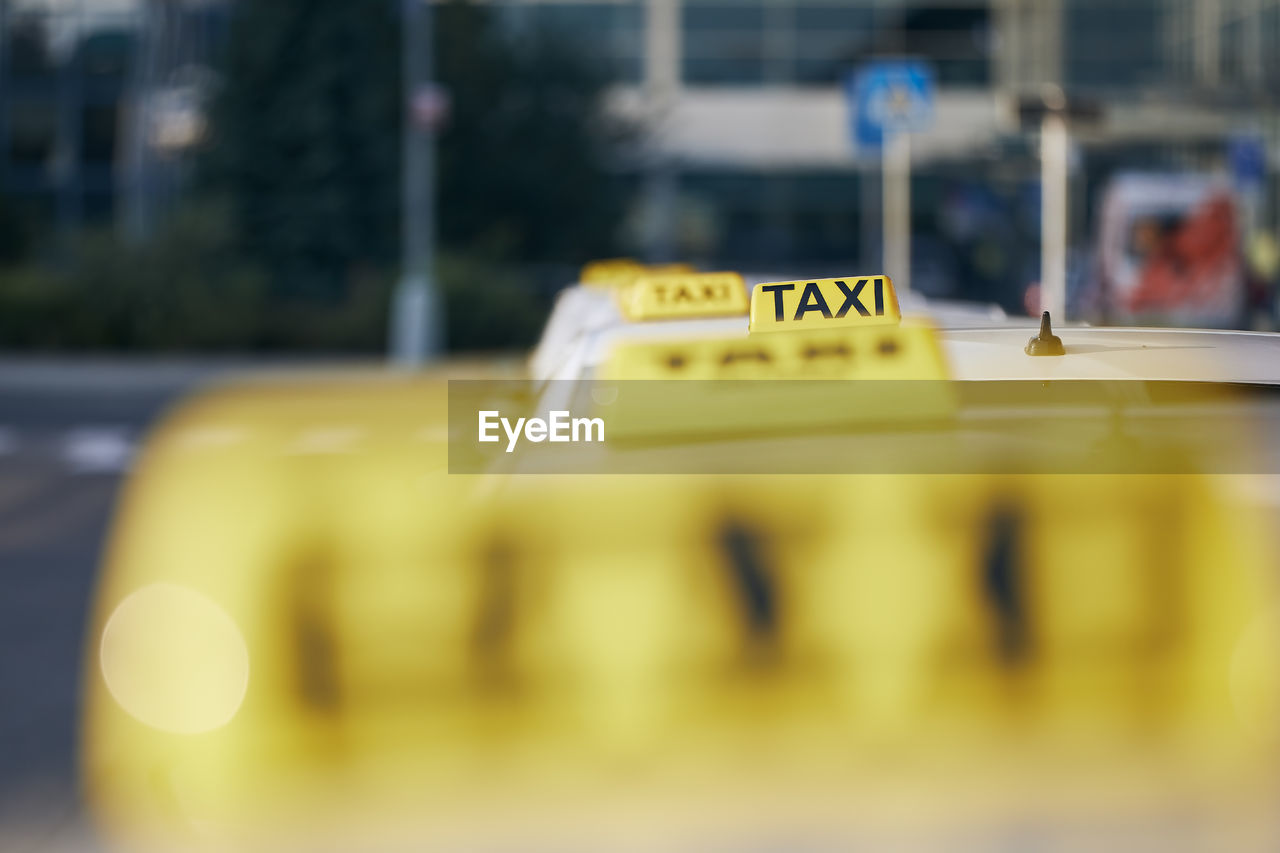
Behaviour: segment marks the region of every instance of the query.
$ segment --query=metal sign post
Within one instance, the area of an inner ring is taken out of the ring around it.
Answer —
[[[402,4],[404,98],[403,109],[403,182],[402,263],[401,278],[393,295],[390,323],[389,358],[398,366],[413,367],[437,356],[443,348],[443,326],[439,299],[434,280],[434,179],[435,175],[434,136],[441,112],[438,106],[443,94],[431,82],[432,54],[431,4],[425,0],[405,0]]]
[[[926,64],[915,60],[877,60],[866,65],[848,80],[846,88],[852,111],[852,133],[856,148],[880,152],[882,169],[882,264],[900,293],[910,290],[911,215],[910,182],[911,161],[909,133],[927,129],[933,121],[933,74]]]
[[[1060,112],[1046,111],[1041,122],[1041,257],[1040,310],[1049,312],[1052,317],[1066,321],[1067,284],[1066,279],[1068,232],[1068,172],[1069,138],[1066,120]]]
[[[1040,134],[1041,184],[1041,239],[1040,310],[1049,312],[1055,321],[1067,320],[1067,259],[1069,240],[1069,177],[1071,153],[1070,127],[1073,122],[1079,124],[1097,124],[1101,119],[1101,109],[1095,102],[1067,97],[1059,87],[1051,85],[1045,87],[1039,96],[1020,98],[1016,104],[1018,118],[1025,129],[1034,128],[1038,122]]]
[[[910,291],[911,211],[910,186],[910,136],[906,133],[893,133],[882,147],[882,174],[883,246],[882,253],[884,269],[894,282],[897,290],[904,292]]]

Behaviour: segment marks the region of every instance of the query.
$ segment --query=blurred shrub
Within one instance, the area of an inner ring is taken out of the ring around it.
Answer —
[[[23,260],[29,251],[30,235],[30,225],[5,195],[0,192],[0,264],[12,264]]]
[[[150,244],[135,247],[120,243],[106,230],[83,234],[59,268],[24,266],[0,271],[0,347],[108,349],[220,349],[262,343],[265,279],[261,271],[236,259],[230,250],[231,238],[225,212],[211,204],[184,210]]]
[[[318,301],[273,296],[266,271],[242,258],[226,206],[208,203],[185,208],[148,244],[130,247],[105,230],[88,233],[78,241],[62,269],[31,265],[0,268],[0,349],[177,351],[276,350],[380,353],[385,347],[386,322],[394,275],[371,267],[354,270],[342,299]],[[499,349],[525,347],[535,339],[548,306],[536,297],[527,278],[512,269],[460,255],[442,256],[437,274],[447,306],[447,334],[455,349]]]
[[[483,350],[526,349],[536,341],[550,307],[548,298],[539,295],[528,276],[517,268],[495,264],[466,255],[451,254],[441,258],[437,268],[440,286],[445,303],[447,344],[454,350]]]

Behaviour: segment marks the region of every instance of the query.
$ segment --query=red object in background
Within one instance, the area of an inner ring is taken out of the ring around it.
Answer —
[[[1224,280],[1239,275],[1235,207],[1227,196],[1220,194],[1212,197],[1161,237],[1142,267],[1138,283],[1128,300],[1128,309],[1135,312],[1165,309],[1173,306],[1202,304],[1212,301],[1221,289]]]
[[[1030,317],[1034,317],[1038,315],[1042,309],[1041,300],[1041,290],[1040,283],[1038,281],[1029,283],[1024,292],[1023,299],[1023,305],[1025,313]]]

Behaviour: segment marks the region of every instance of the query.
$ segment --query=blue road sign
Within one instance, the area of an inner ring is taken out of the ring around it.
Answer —
[[[1243,189],[1254,189],[1262,186],[1265,180],[1267,169],[1267,160],[1265,142],[1260,136],[1248,134],[1236,134],[1229,139],[1227,150],[1231,173],[1237,186]]]
[[[857,148],[879,149],[888,134],[926,130],[932,123],[934,110],[934,77],[931,68],[924,61],[904,59],[876,60],[864,65],[846,79],[846,91],[851,113],[851,134]]]

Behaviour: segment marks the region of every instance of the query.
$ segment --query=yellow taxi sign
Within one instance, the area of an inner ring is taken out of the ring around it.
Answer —
[[[605,286],[612,285],[620,281],[630,282],[644,270],[644,266],[635,260],[628,258],[614,258],[593,261],[584,265],[580,272],[579,279],[581,283],[590,285]]]
[[[1136,806],[1182,801],[1189,786],[1261,803],[1275,729],[1276,619],[1270,517],[1209,476],[512,476],[502,481],[447,473],[446,389],[438,378],[365,376],[227,388],[186,403],[154,433],[123,497],[87,631],[82,772],[86,797],[113,846],[158,849],[364,848],[391,837],[402,847],[527,847],[532,832],[549,848],[583,833],[583,808],[608,811],[618,823],[589,822],[593,839],[633,838],[638,814],[655,825],[689,807],[689,772],[707,781],[691,804],[712,820],[690,825],[690,839],[741,825],[737,780],[787,773],[796,794],[772,810],[786,826],[819,787],[839,804],[864,795],[891,754],[901,789],[945,805],[957,782],[981,785],[982,803],[1023,793],[1028,771],[1061,770],[1065,781],[1044,804],[1087,795],[1099,811],[1116,805],[1105,784],[1120,772],[1144,788]],[[893,328],[827,332],[822,340],[914,333]],[[750,442],[724,451],[762,453],[783,443]],[[818,336],[807,332],[757,338],[771,345]],[[847,763],[827,761],[832,744],[851,744]],[[528,808],[549,783],[565,792]],[[334,399],[354,401],[334,425]],[[404,795],[418,790],[449,791],[439,799]]]
[[[617,398],[606,403],[612,437],[623,440],[695,435],[717,436],[874,423],[914,423],[947,419],[955,413],[956,399],[934,331],[926,326],[806,330],[785,334],[687,341],[629,341],[618,346],[600,372],[601,381],[650,380],[619,383]],[[652,380],[695,380],[670,382]]]
[[[708,380],[731,379],[910,379],[943,380],[949,378],[943,354],[933,329],[926,325],[857,329],[806,329],[779,336],[668,341],[637,340],[618,343],[601,369],[600,378],[610,380],[632,379],[653,380],[684,379]]]
[[[693,266],[683,263],[677,263],[649,266],[629,258],[616,258],[593,261],[583,266],[579,276],[580,282],[589,286],[604,287],[628,286],[642,276],[649,275],[682,274],[694,272]]]
[[[755,332],[783,331],[798,328],[825,328],[894,325],[901,321],[901,312],[891,279],[885,275],[759,283],[753,289],[750,304],[750,331]]]
[[[697,271],[693,265],[683,262],[675,262],[671,263],[647,265],[644,268],[644,272],[649,275],[672,275],[695,274]]]
[[[732,272],[705,273],[646,275],[618,294],[621,311],[629,321],[676,318],[745,315],[749,309],[744,280],[740,274]]]

